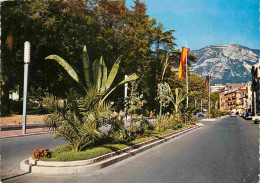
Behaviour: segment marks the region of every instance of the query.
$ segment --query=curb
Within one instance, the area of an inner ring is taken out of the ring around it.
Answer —
[[[21,135],[14,135],[10,136],[0,137],[0,139],[5,139],[19,137],[24,137],[34,135],[39,135],[51,133],[53,132],[38,132],[36,133],[32,133]]]
[[[203,127],[203,124],[198,124],[194,126],[176,133],[177,132],[170,133],[158,138],[146,141],[120,150],[115,152],[110,153],[88,160],[77,161],[63,162],[51,162],[49,165],[46,161],[43,165],[41,162],[43,161],[34,160],[31,158],[26,159],[20,162],[20,169],[30,173],[38,173],[50,175],[55,175],[70,174],[77,173],[88,172],[100,169],[108,166],[128,158],[144,151],[167,141],[174,138],[186,133],[192,130]]]
[[[230,115],[225,115],[227,116],[221,116],[221,117],[206,119],[208,118],[204,119],[201,119],[200,122],[209,121],[216,121],[222,119],[223,119],[229,116]]]
[[[16,125],[0,125],[0,131],[3,131],[16,130],[22,129],[22,124],[18,124]],[[45,123],[30,123],[26,125],[26,128],[29,129],[37,128],[41,127],[45,127]]]

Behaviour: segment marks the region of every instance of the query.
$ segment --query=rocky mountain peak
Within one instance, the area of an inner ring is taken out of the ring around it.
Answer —
[[[212,76],[212,82],[216,84],[234,83],[241,82],[246,82],[252,79],[250,74],[251,66],[257,63],[260,51],[260,50],[251,49],[237,44],[233,44],[219,45],[215,45],[207,46],[201,49],[191,51],[197,58],[197,62],[193,63],[191,69],[196,73],[200,75],[204,78],[209,74]]]

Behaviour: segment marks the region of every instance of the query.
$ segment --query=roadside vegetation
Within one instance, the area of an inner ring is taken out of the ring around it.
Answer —
[[[186,93],[186,81],[182,79],[178,80],[177,73],[181,55],[181,51],[176,49],[174,29],[166,30],[163,25],[147,15],[147,8],[144,2],[137,0],[133,0],[133,7],[127,7],[124,1],[113,2],[93,0],[81,1],[65,1],[40,0],[36,1],[15,1],[2,3],[2,12],[3,47],[1,115],[19,114],[22,110],[22,101],[23,69],[21,62],[23,55],[22,49],[25,40],[31,42],[32,60],[30,64],[30,76],[28,96],[30,105],[29,112],[39,114],[47,114],[45,120],[46,127],[55,134],[55,138],[64,138],[69,144],[47,152],[41,149],[34,152],[35,156],[45,156],[44,160],[69,160],[82,159],[94,157],[166,134],[195,123],[197,119],[194,115],[201,111],[200,103],[207,104],[208,94],[203,78],[193,72],[189,72],[189,93]],[[212,104],[216,106],[212,112],[213,117],[220,115],[216,97],[212,97]],[[191,52],[186,63],[190,66],[192,62],[197,62],[195,57]],[[9,99],[9,93],[16,92],[20,95],[16,101]],[[124,96],[124,84],[128,84],[128,96]],[[110,127],[107,132],[102,131],[101,127]],[[189,105],[185,102],[189,96]]]
[[[90,159],[116,151],[120,150],[127,147],[143,142],[154,139],[158,139],[157,138],[170,133],[178,131],[178,130],[182,128],[172,129],[168,128],[163,131],[159,132],[155,130],[150,130],[148,134],[149,135],[138,135],[137,133],[137,137],[133,140],[125,143],[113,143],[113,139],[106,138],[98,140],[101,142],[98,142],[86,148],[79,152],[72,152],[70,145],[65,145],[52,149],[50,149],[48,156],[43,156],[38,160],[45,161],[68,161],[85,160]],[[183,128],[189,127],[194,125],[185,125]],[[108,141],[112,141],[109,144]],[[106,143],[104,144],[99,144],[101,143]]]

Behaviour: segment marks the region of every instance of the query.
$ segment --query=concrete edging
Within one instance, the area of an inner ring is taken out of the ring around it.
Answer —
[[[24,170],[24,171],[33,173],[50,174],[54,175],[63,174],[71,174],[75,173],[88,172],[106,167],[115,163],[123,160],[158,145],[171,139],[177,137],[190,131],[199,128],[203,126],[203,124],[198,124],[193,127],[178,132],[167,134],[159,138],[150,140],[122,149],[118,151],[106,154],[92,159],[79,161],[58,162],[44,161],[39,161],[32,158],[31,157],[20,162],[20,169]],[[149,143],[154,140],[156,142]],[[130,152],[124,152],[128,150]],[[96,159],[99,162],[95,162]]]
[[[22,129],[22,124],[18,124],[14,125],[0,125],[0,131],[16,130]],[[44,124],[46,123],[30,123],[26,125],[26,128],[29,129],[43,127],[47,126]]]
[[[9,136],[0,137],[0,139],[5,139],[19,137],[23,137],[35,135],[39,135],[52,133],[54,132],[37,132],[33,133],[30,133],[22,135],[23,134],[19,135],[15,135]]]

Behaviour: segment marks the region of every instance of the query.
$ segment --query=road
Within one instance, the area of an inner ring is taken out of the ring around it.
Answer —
[[[18,175],[25,173],[24,171],[20,170],[19,165],[20,167],[20,161],[25,159],[29,157],[34,150],[38,148],[52,148],[66,143],[65,141],[61,139],[57,139],[56,141],[52,140],[55,138],[52,134],[44,134],[40,135],[36,135],[20,137],[15,137],[11,138],[1,139],[1,174],[3,178]]]
[[[204,122],[204,127],[185,134],[137,155],[103,169],[92,172],[62,176],[45,176],[37,174],[28,174],[4,181],[7,183],[24,183],[35,182],[39,183],[58,182],[67,183],[71,182],[78,183],[82,182],[95,183],[245,183],[254,183],[258,182],[259,164],[259,126],[243,119],[239,117],[228,117],[218,121]]]

